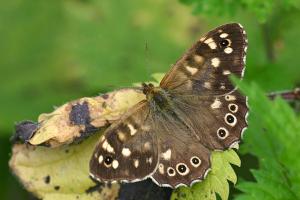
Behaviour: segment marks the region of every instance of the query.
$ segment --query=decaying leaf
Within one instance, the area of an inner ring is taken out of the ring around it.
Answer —
[[[51,200],[64,199],[64,200],[73,199],[96,200],[94,199],[109,200],[113,199],[118,196],[119,184],[106,185],[93,182],[89,177],[89,160],[95,145],[100,134],[95,134],[81,143],[76,145],[54,148],[50,148],[39,146],[33,146],[25,144],[16,144],[14,145],[11,159],[9,163],[10,167],[15,175],[17,175],[19,179],[26,189],[34,194],[39,198],[46,200]]]
[[[222,152],[216,151],[212,153],[212,159],[211,157],[212,165],[212,169],[209,173],[207,177],[203,182],[197,183],[190,188],[186,187],[181,187],[174,191],[171,198],[173,200],[177,199],[178,200],[209,200],[216,200],[216,193],[218,193],[222,200],[227,200],[229,193],[229,186],[228,181],[230,181],[236,185],[237,179],[236,175],[231,165],[232,164],[240,166],[240,160],[236,152],[233,149]]]
[[[87,97],[69,102],[55,109],[53,112],[45,114],[41,114],[38,119],[37,128],[32,132],[28,133],[28,122],[24,128],[24,123],[17,124],[16,130],[20,130],[24,132],[19,131],[16,137],[22,137],[22,133],[31,136],[25,140],[32,145],[42,145],[50,147],[57,147],[63,145],[69,144],[75,141],[81,140],[97,132],[101,128],[118,119],[120,115],[126,111],[129,108],[143,99],[144,95],[140,91],[132,89],[122,89],[95,97]]]

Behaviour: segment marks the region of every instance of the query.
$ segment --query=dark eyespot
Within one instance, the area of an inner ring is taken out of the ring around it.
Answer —
[[[232,123],[234,122],[234,117],[232,115],[228,115],[226,118],[227,122],[231,124]]]
[[[168,170],[169,175],[170,174],[174,174],[175,173],[174,169],[170,168]]]
[[[104,161],[106,165],[110,165],[113,161],[113,158],[110,156],[106,156],[104,160]]]
[[[196,165],[200,163],[200,160],[198,158],[194,157],[193,159],[192,157],[192,163]]]
[[[222,128],[221,127],[218,131],[219,138],[220,136],[222,138],[226,136],[226,130]]]
[[[229,45],[229,41],[226,39],[224,39],[220,41],[220,45],[223,47],[227,47]]]
[[[231,111],[235,111],[236,110],[236,106],[235,105],[231,105],[230,108]]]
[[[187,169],[185,165],[181,164],[178,166],[178,170],[180,173],[184,173]]]

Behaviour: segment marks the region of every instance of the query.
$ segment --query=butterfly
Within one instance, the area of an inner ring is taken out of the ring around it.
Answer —
[[[211,152],[215,150],[225,150],[233,147],[241,140],[243,132],[247,127],[247,116],[248,110],[247,97],[243,96],[231,82],[229,76],[234,75],[242,79],[244,73],[247,44],[246,32],[240,24],[233,23],[220,26],[209,32],[192,46],[172,67],[164,77],[157,88],[151,84],[142,84],[142,90],[146,98],[128,110],[118,121],[114,123],[106,130],[96,146],[90,161],[90,176],[99,181],[137,182],[150,177],[157,185],[175,188],[182,185],[189,186],[204,179],[211,168]]]

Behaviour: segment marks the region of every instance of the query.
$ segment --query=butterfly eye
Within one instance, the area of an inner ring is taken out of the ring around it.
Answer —
[[[106,156],[104,160],[104,164],[107,166],[110,166],[112,164],[113,160],[114,159],[110,156]]]
[[[221,139],[225,139],[228,135],[228,131],[224,128],[219,128],[217,132],[218,137]]]
[[[220,46],[225,47],[227,47],[230,43],[228,39],[224,39],[220,41]]]

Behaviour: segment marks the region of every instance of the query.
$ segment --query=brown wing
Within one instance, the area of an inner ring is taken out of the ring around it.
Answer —
[[[189,185],[194,182],[204,178],[210,167],[210,152],[213,150],[222,150],[230,148],[240,141],[243,130],[247,127],[246,117],[248,110],[247,103],[247,99],[237,91],[229,79],[229,75],[233,74],[241,78],[243,75],[245,60],[247,41],[245,32],[239,24],[228,24],[219,27],[210,32],[196,43],[173,67],[160,83],[161,88],[164,89],[172,101],[172,113],[165,113],[165,119],[160,119],[155,121],[160,125],[163,134],[160,134],[159,142],[159,159],[158,170],[152,175],[152,179],[160,185],[175,187],[182,185]],[[201,162],[199,166],[192,162],[192,158]],[[170,154],[169,149],[172,155],[166,158],[166,155]],[[182,173],[184,168],[188,170]]]
[[[182,185],[189,186],[193,183],[204,179],[211,166],[210,159],[210,150],[200,143],[192,129],[184,124],[180,116],[178,116],[174,113],[167,112],[165,113],[157,113],[153,115],[154,119],[155,129],[158,133],[159,163],[156,171],[151,177],[154,182],[161,186],[165,186],[175,188]]]
[[[180,94],[211,95],[216,95],[225,94],[231,91],[235,88],[227,77],[232,74],[242,78],[244,69],[247,44],[246,34],[243,28],[238,23],[227,24],[219,27],[209,32],[209,33],[194,44],[192,48],[187,51],[176,63],[163,79],[160,84],[161,88],[168,90],[171,90]]]
[[[202,38],[179,60],[161,82],[161,87],[167,91],[173,97],[174,103],[173,109],[177,112],[176,114],[182,116],[186,122],[194,129],[201,143],[210,149],[224,149],[228,148],[234,143],[240,140],[242,132],[247,126],[246,118],[248,110],[247,103],[247,99],[237,91],[228,76],[232,74],[241,78],[243,74],[245,66],[245,60],[247,45],[247,40],[245,32],[241,25],[234,23],[221,26],[209,32],[206,36]],[[218,134],[226,135],[220,138]]]
[[[247,126],[247,120],[246,120],[248,111],[247,102],[247,98],[243,96],[236,90],[225,95],[215,96],[179,96],[174,99],[174,109],[177,114],[181,116],[184,121],[192,128],[197,136],[200,143],[211,150],[222,150],[230,148],[236,143],[240,141],[243,132]]]
[[[156,168],[158,160],[158,147],[156,135],[153,131],[152,125],[149,119],[149,107],[147,101],[142,101],[127,112],[121,119],[106,130],[95,149],[90,162],[90,173],[93,178],[99,181],[119,181],[130,182],[139,181],[148,177]]]

